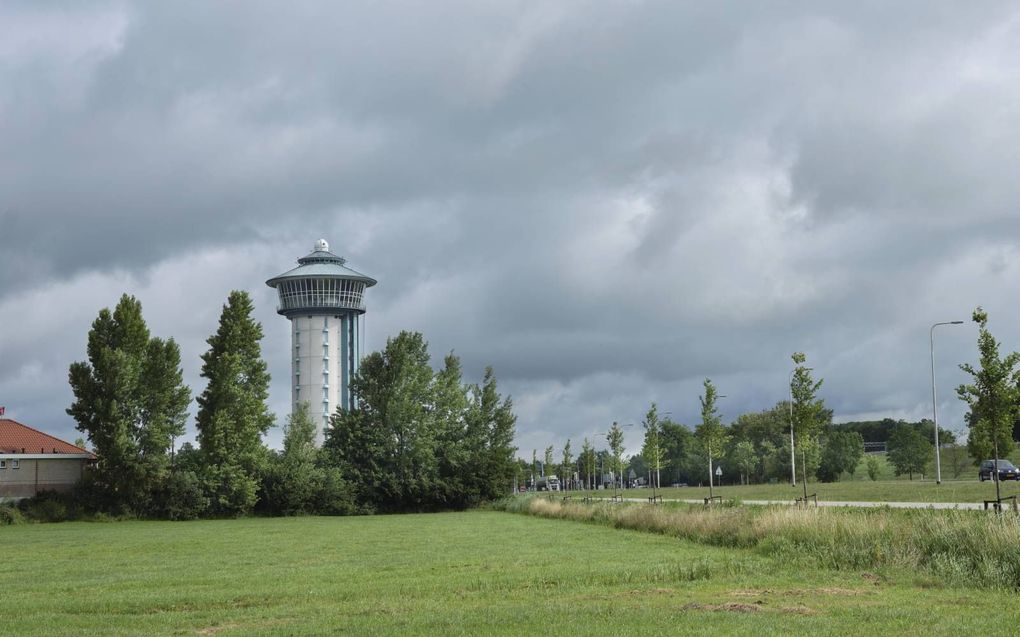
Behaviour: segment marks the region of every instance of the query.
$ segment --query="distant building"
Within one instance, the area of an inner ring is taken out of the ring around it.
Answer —
[[[298,267],[268,280],[266,284],[277,289],[279,297],[278,313],[290,319],[292,325],[291,376],[292,404],[295,409],[302,402],[308,404],[310,415],[317,428],[316,442],[321,444],[330,417],[339,407],[347,411],[356,407],[356,399],[350,390],[350,382],[357,372],[362,355],[362,321],[366,310],[363,299],[364,289],[376,285],[376,280],[346,266],[343,258],[330,252],[328,243],[321,238],[315,243],[313,252],[298,260]]]
[[[10,419],[0,419],[0,499],[17,499],[31,497],[42,491],[69,491],[83,476],[87,465],[96,461],[96,456],[88,451]]]

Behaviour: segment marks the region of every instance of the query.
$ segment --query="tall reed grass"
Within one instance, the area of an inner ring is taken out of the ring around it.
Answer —
[[[919,510],[768,507],[717,507],[599,503],[591,504],[565,502],[539,497],[517,497],[497,503],[496,508],[511,512],[594,523],[660,534],[715,546],[746,548],[783,559],[804,560],[832,569],[907,569],[926,572],[948,585],[967,585],[1020,590],[1020,518],[1013,514],[994,515],[982,512],[949,510]]]

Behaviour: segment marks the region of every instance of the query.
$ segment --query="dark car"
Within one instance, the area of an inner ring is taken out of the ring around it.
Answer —
[[[998,470],[999,480],[1020,480],[1020,470],[1008,460],[998,459]],[[996,461],[990,460],[985,460],[981,462],[979,470],[979,481],[991,480],[993,476],[994,466]]]

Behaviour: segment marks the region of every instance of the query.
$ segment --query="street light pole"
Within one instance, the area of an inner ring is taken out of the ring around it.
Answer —
[[[793,414],[793,404],[792,381],[793,374],[796,370],[795,369],[790,371],[789,380],[789,390],[790,396],[788,405],[789,409],[790,436],[791,466],[791,486],[796,487],[796,482],[795,460],[794,437]]]
[[[958,325],[963,323],[963,321],[950,321],[948,322],[941,322],[933,324],[930,329],[930,346],[933,411],[934,434],[935,456],[936,482],[937,485],[941,484],[940,447],[937,414],[937,398],[935,378],[934,337],[935,327],[942,325]]]

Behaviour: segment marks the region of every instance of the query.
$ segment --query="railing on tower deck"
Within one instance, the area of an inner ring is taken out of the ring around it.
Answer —
[[[329,279],[303,279],[291,281],[284,281],[278,286],[279,300],[278,310],[289,310],[320,307],[364,310],[363,299],[364,283],[356,281]]]

